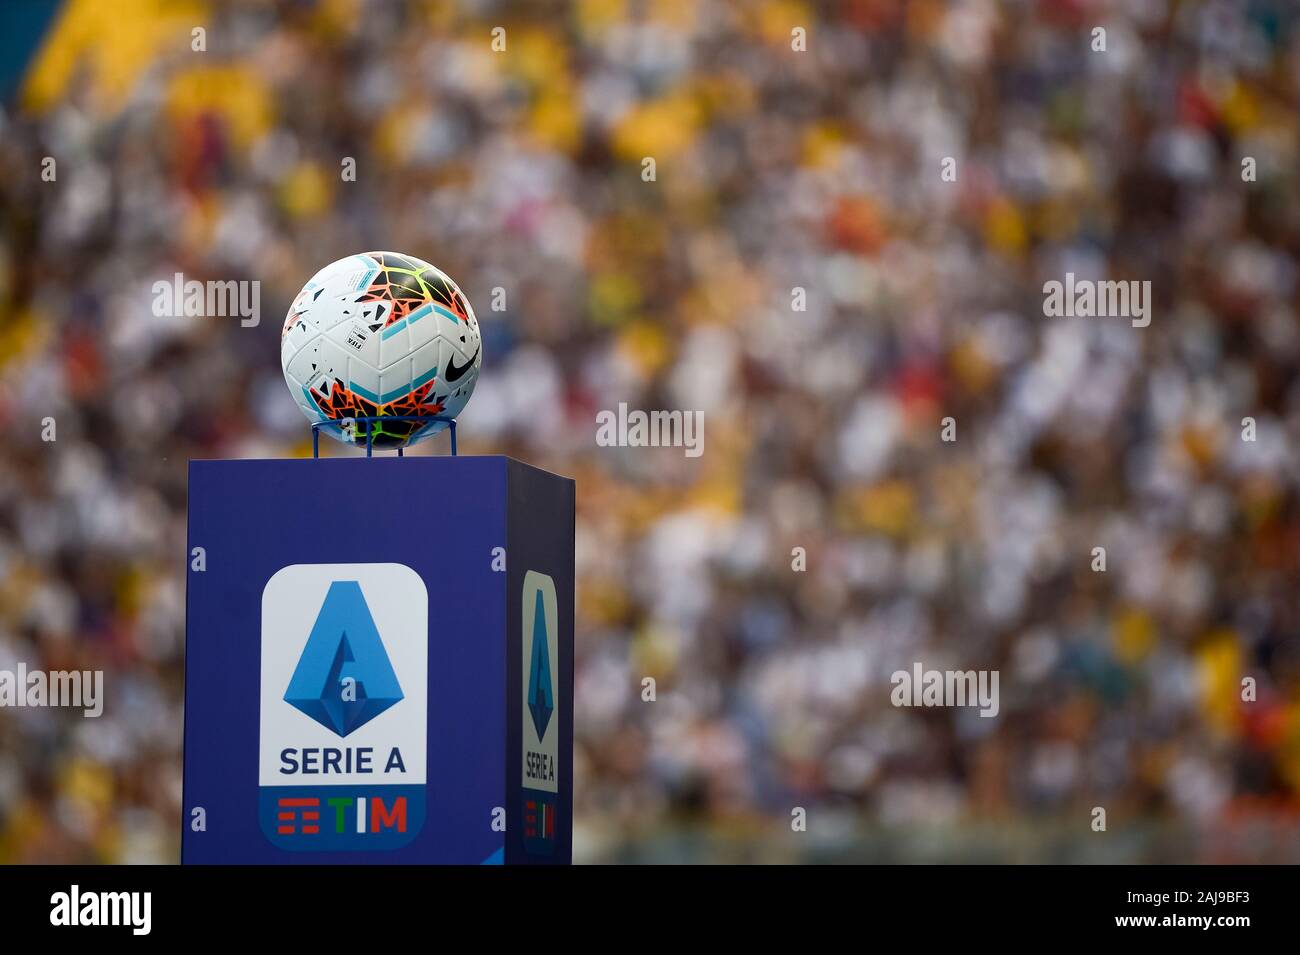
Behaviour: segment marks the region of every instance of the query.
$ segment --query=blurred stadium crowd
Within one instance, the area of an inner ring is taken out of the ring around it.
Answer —
[[[872,845],[867,858],[924,858],[900,833],[950,833],[940,848],[991,859],[1014,837],[1016,858],[1081,860],[1107,839],[1119,858],[1206,861],[1300,860],[1300,410],[1296,256],[1300,246],[1300,13],[1286,0],[1171,2],[848,0],[834,4],[581,0],[572,3],[174,2],[67,3],[0,123],[0,665],[106,670],[107,705],[98,721],[62,710],[0,710],[0,861],[171,861],[178,853],[188,458],[309,455],[309,431],[277,367],[280,319],[299,286],[323,264],[361,249],[403,250],[435,262],[466,289],[484,328],[484,373],[463,420],[463,453],[505,452],[578,479],[577,858],[638,858],[638,838],[668,826],[808,857],[808,845]],[[892,708],[888,675],[919,660],[928,667],[1001,670],[1001,714]],[[1066,274],[1151,281],[1153,322],[1043,317],[1043,284]],[[260,280],[263,321],[155,317],[150,286],[179,272],[188,278]],[[595,414],[619,406],[703,411],[705,452],[596,446]],[[1091,833],[1092,806],[1108,809],[1108,835]],[[808,833],[790,832],[794,806],[808,809]],[[1143,842],[1144,825],[1176,835]]]

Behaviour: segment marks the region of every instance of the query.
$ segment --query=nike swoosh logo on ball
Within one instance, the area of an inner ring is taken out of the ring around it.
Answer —
[[[454,358],[450,359],[445,373],[444,380],[448,382],[454,382],[461,378],[464,374],[474,363],[478,356],[478,350],[476,350],[475,355],[463,365],[458,368],[455,364]]]

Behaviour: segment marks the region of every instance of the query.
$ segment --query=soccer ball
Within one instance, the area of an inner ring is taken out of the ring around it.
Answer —
[[[412,256],[388,252],[372,252],[343,258],[321,269],[304,287],[290,307],[282,330],[281,357],[286,384],[309,420],[339,422],[319,429],[346,443],[365,446],[367,424],[358,418],[454,418],[462,411],[473,392],[482,363],[481,336],[473,309],[455,283],[437,268]],[[398,448],[412,445],[446,428],[446,421],[420,420],[370,421],[369,426],[374,448]]]

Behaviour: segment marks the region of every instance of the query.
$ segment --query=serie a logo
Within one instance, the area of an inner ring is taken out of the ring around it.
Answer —
[[[427,720],[427,592],[417,572],[401,564],[289,565],[273,575],[263,592],[261,684],[259,734],[259,825],[274,845],[292,851],[383,850],[405,846],[422,828],[426,812]]]
[[[558,600],[554,581],[550,576],[531,570],[524,575],[521,626],[522,750],[521,785],[524,850],[533,855],[550,855],[554,852],[559,789],[557,775],[560,736],[556,708],[556,679],[559,673],[558,652]]]

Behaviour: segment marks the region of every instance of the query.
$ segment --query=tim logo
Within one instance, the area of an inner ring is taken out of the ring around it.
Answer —
[[[558,779],[559,728],[555,704],[558,669],[558,607],[553,578],[535,571],[527,571],[523,581],[522,620],[522,780],[523,840],[525,852],[548,855],[554,851],[556,811],[558,804]]]
[[[262,831],[273,844],[291,851],[379,850],[397,848],[409,842],[422,829],[426,809],[427,645],[427,590],[415,570],[400,564],[322,564],[286,566],[272,577],[263,592],[259,767],[259,819]]]
[[[531,798],[525,798],[524,833],[525,842],[532,852],[541,844],[545,844],[545,851],[549,852],[553,845],[556,806],[554,797],[534,793]]]

